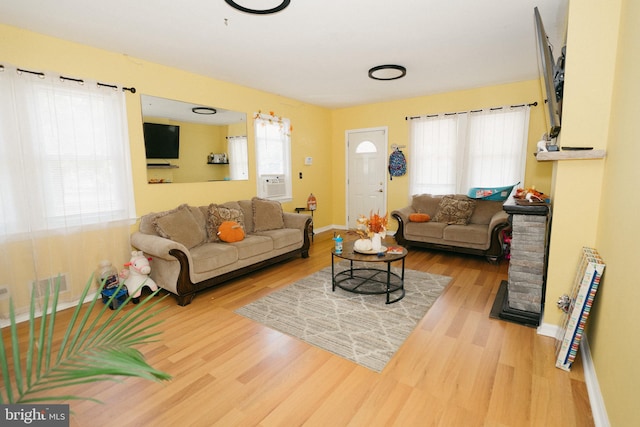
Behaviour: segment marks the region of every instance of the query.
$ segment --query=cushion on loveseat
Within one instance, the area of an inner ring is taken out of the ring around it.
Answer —
[[[485,225],[490,224],[491,220],[494,216],[496,212],[502,212],[503,208],[502,207],[504,203],[503,201],[492,201],[484,200],[476,204],[474,211],[470,219],[469,224],[480,224]]]
[[[426,194],[419,194],[413,196],[411,206],[415,212],[418,212],[427,214],[433,219],[438,209],[441,200],[443,196]]]
[[[434,222],[443,222],[448,224],[463,225],[467,225],[473,213],[476,204],[475,200],[465,197],[458,197],[451,195],[447,195],[442,198],[439,204],[438,210],[433,219]]]

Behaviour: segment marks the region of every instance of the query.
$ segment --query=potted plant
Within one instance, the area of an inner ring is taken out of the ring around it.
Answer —
[[[155,381],[170,380],[170,375],[155,369],[146,362],[142,353],[133,347],[150,342],[160,333],[148,330],[162,322],[151,319],[162,310],[153,310],[162,298],[152,299],[158,292],[157,290],[135,305],[127,304],[131,296],[114,310],[109,309],[118,292],[114,292],[109,300],[98,305],[104,285],[104,281],[89,304],[77,304],[60,343],[54,337],[60,281],[58,281],[52,294],[47,289],[44,299],[44,309],[40,318],[35,314],[36,293],[32,292],[28,324],[28,340],[25,348],[20,348],[14,305],[10,300],[10,325],[0,332],[0,369],[3,381],[0,387],[0,404],[12,404],[37,403],[78,399],[95,400],[91,398],[65,394],[55,395],[50,391],[74,385],[107,380],[114,380],[119,376],[139,377]],[[79,300],[84,301],[91,287],[93,279],[89,279]],[[13,360],[12,366],[9,361],[9,349]]]

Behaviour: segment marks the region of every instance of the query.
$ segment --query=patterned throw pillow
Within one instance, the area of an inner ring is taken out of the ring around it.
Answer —
[[[474,211],[476,202],[468,197],[458,198],[448,195],[450,196],[444,196],[440,202],[438,210],[432,221],[436,222],[444,222],[449,224],[462,225],[467,225]]]
[[[238,209],[229,208],[215,204],[210,204],[208,209],[207,228],[207,234],[210,242],[216,242],[220,240],[218,234],[218,229],[221,224],[226,221],[233,221],[238,223],[244,229],[244,216],[242,211]]]

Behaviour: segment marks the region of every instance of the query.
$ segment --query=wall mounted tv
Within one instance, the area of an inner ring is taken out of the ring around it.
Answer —
[[[545,109],[548,122],[548,129],[547,134],[549,139],[555,138],[559,134],[561,127],[562,104],[564,80],[565,56],[566,50],[565,46],[561,49],[561,53],[556,63],[554,62],[553,49],[544,28],[543,23],[538,8],[535,6],[534,11],[539,63],[543,93],[545,97]]]
[[[149,159],[179,159],[180,127],[175,125],[168,125],[144,122],[143,124],[146,158]]]

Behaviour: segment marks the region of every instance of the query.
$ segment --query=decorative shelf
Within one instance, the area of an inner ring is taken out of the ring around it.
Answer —
[[[596,149],[592,150],[584,150],[566,151],[544,152],[535,153],[536,159],[539,161],[548,161],[571,160],[580,160],[601,159],[606,157],[606,150],[600,149]]]
[[[168,169],[179,168],[179,166],[177,165],[172,165],[168,164],[166,165],[147,165],[147,168],[150,169]]]
[[[207,164],[212,165],[227,165],[230,163],[228,162],[207,162]]]

